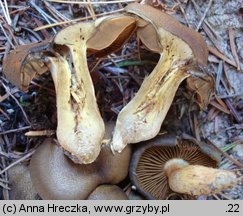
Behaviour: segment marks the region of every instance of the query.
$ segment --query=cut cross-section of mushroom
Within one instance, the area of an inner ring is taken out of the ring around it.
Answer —
[[[139,144],[133,154],[129,170],[131,181],[139,192],[146,197],[150,199],[165,199],[173,190],[178,193],[184,193],[190,195],[212,194],[231,186],[236,182],[234,173],[227,171],[215,169],[220,161],[220,154],[208,145],[203,143],[199,146],[186,139],[181,140],[173,136],[159,136],[149,141]],[[211,178],[201,175],[200,171],[205,171],[201,174],[209,174]],[[222,173],[221,179],[215,178]],[[193,173],[197,176],[194,182]],[[208,178],[208,185],[204,181]],[[216,188],[210,187],[210,185]]]
[[[104,135],[104,124],[97,106],[94,89],[88,68],[86,54],[88,49],[93,53],[101,55],[106,54],[119,48],[133,31],[136,25],[134,18],[126,16],[120,16],[99,19],[94,22],[79,23],[66,28],[59,32],[55,37],[53,43],[53,49],[60,53],[55,57],[49,57],[51,71],[55,85],[57,100],[57,113],[58,117],[57,136],[60,145],[69,153],[74,161],[86,164],[91,163],[99,156],[101,141]],[[114,31],[107,38],[108,24],[111,24]]]
[[[50,69],[51,71],[55,86],[57,99],[57,117],[58,115],[57,137],[61,146],[65,149],[67,154],[77,163],[92,163],[97,157],[100,151],[100,147],[104,132],[104,124],[98,109],[93,85],[88,68],[86,52],[90,55],[94,54],[99,57],[106,55],[119,49],[130,37],[136,28],[136,19],[128,15],[117,15],[113,16],[107,16],[93,21],[78,23],[61,30],[54,38],[40,43],[23,46],[16,50],[11,52],[8,57],[4,60],[4,72],[8,79],[16,85],[22,90],[28,90],[29,84],[36,74],[40,75]]]
[[[130,143],[136,143],[153,138],[157,135],[164,119],[169,109],[179,85],[182,81],[190,76],[199,76],[202,81],[205,75],[208,79],[207,81],[213,86],[213,80],[209,75],[202,73],[198,64],[205,66],[207,65],[208,50],[206,44],[198,33],[182,25],[172,17],[158,10],[147,5],[143,5],[135,3],[127,6],[126,11],[141,17],[138,21],[138,36],[148,49],[154,52],[160,52],[160,57],[159,62],[149,76],[145,78],[139,90],[135,96],[121,111],[118,116],[113,138],[112,146],[115,151],[121,152],[124,147]],[[208,88],[208,95],[211,95],[212,89]],[[208,103],[207,99],[203,98],[204,104]],[[201,89],[194,89],[199,92]]]

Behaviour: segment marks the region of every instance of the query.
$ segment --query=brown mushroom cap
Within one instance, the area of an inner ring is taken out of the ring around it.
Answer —
[[[150,199],[165,199],[172,192],[169,186],[164,168],[167,161],[174,158],[178,158],[182,159],[191,164],[195,164],[200,165],[211,167],[216,167],[220,160],[220,155],[216,152],[209,146],[205,144],[201,146],[196,145],[186,140],[179,140],[174,136],[159,136],[151,140],[139,145],[133,154],[132,159],[130,164],[130,168],[129,172],[132,183],[136,186],[136,188],[141,194]]]
[[[123,180],[127,176],[131,153],[131,148],[129,147],[125,149],[122,153],[113,155],[108,145],[102,147],[100,154],[96,160],[96,161],[90,164],[75,164],[66,156],[65,156],[62,148],[56,145],[53,139],[46,139],[44,143],[37,149],[31,160],[30,166],[31,176],[34,186],[39,194],[44,199],[86,199],[91,192],[100,184],[104,184],[108,183],[112,184],[116,184]]]
[[[113,16],[109,17],[98,26],[95,28],[95,32],[94,32],[92,37],[87,41],[88,53],[89,54],[94,54],[99,57],[104,56],[108,54],[116,51],[121,48],[124,43],[130,38],[136,27],[136,19],[133,17],[126,15],[119,15],[117,16]]]
[[[3,71],[9,81],[15,85],[21,90],[26,91],[28,90],[29,84],[31,81],[37,74],[40,75],[48,71],[48,67],[45,65],[44,60],[44,52],[49,49],[49,47],[50,39],[37,43],[34,43],[18,47],[17,49],[10,52],[7,57],[3,62]]]
[[[128,12],[135,14],[148,21],[148,22],[152,22],[152,23],[156,28],[160,27],[178,37],[186,42],[191,48],[197,61],[201,64],[205,66],[207,66],[208,51],[207,46],[201,35],[192,29],[189,28],[179,23],[176,19],[169,15],[151,6],[137,3],[133,3],[126,6],[125,10]]]
[[[127,195],[123,192],[121,188],[115,185],[100,185],[89,195],[88,200],[126,200],[128,199]]]
[[[30,175],[29,167],[24,164],[18,164],[8,170],[9,182],[10,189],[9,193],[11,201],[12,200],[34,200],[37,194],[33,185]]]

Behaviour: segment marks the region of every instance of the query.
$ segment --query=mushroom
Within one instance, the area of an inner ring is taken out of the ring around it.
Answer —
[[[208,195],[216,193],[226,188],[232,187],[236,182],[236,175],[231,171],[215,169],[220,161],[220,155],[210,146],[204,143],[197,145],[190,141],[185,139],[179,139],[173,135],[167,135],[165,136],[159,136],[149,141],[144,142],[137,147],[133,154],[129,169],[130,179],[140,193],[150,199],[166,199],[171,192],[175,192],[194,196],[199,195]]]
[[[121,188],[115,185],[100,185],[89,195],[88,200],[127,200],[128,198],[125,192],[123,192]]]
[[[9,81],[18,87],[20,90],[27,91],[29,87],[30,82],[35,76],[43,74],[49,70],[45,63],[45,59],[44,57],[49,49],[51,39],[49,39],[44,41],[21,46],[14,50],[9,53],[6,58],[3,62],[3,71]]]
[[[21,163],[12,167],[8,170],[9,182],[10,189],[9,192],[9,196],[11,200],[33,200],[36,198],[37,194],[32,183],[30,175],[29,167],[24,164],[21,164]]]
[[[85,164],[92,163],[99,156],[101,142],[104,135],[104,123],[97,106],[94,89],[88,68],[87,61],[87,52],[91,55],[101,56],[106,55],[120,48],[131,35],[136,27],[136,21],[133,17],[124,15],[118,15],[114,16],[109,16],[92,21],[79,23],[70,26],[60,31],[54,38],[51,46],[46,42],[39,44],[34,44],[22,47],[17,51],[11,53],[4,63],[4,72],[9,79],[11,81],[23,90],[27,90],[30,80],[37,74],[41,74],[50,69],[54,81],[56,92],[57,118],[57,138],[60,144],[73,161]],[[9,61],[15,62],[14,66],[9,65]],[[18,53],[18,58],[14,59],[14,53]],[[38,51],[42,51],[47,48],[48,52],[44,52],[38,53]],[[16,69],[13,74],[13,67]],[[39,68],[44,68],[39,72]]]
[[[76,164],[65,155],[62,148],[57,145],[53,139],[46,139],[42,145],[37,149],[31,159],[30,166],[31,178],[36,190],[42,199],[86,199],[93,190],[100,184],[116,184],[123,180],[127,176],[131,153],[131,148],[127,148],[120,154],[113,155],[108,144],[102,147],[101,151],[97,159],[92,164]],[[110,139],[112,126],[107,126],[105,138],[106,140]]]
[[[156,66],[149,76],[145,78],[139,90],[135,96],[121,111],[118,116],[112,142],[112,146],[115,151],[121,152],[126,145],[132,143],[136,143],[150,139],[156,136],[160,130],[160,128],[173,100],[174,96],[179,85],[183,80],[190,77],[190,89],[194,90],[199,96],[201,108],[205,108],[208,102],[214,87],[214,82],[212,77],[206,73],[204,73],[204,69],[207,65],[208,52],[206,44],[199,33],[181,24],[169,15],[158,10],[150,6],[136,3],[128,5],[124,10],[139,17],[137,23],[138,26],[137,33],[143,44],[150,50],[160,54],[160,59]],[[193,81],[198,82],[192,86]],[[206,94],[204,91],[207,86]]]

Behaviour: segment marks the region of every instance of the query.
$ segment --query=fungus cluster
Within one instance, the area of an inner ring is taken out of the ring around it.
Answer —
[[[140,192],[148,198],[164,199],[171,191],[192,195],[209,194],[228,187],[234,184],[236,178],[233,173],[215,169],[219,160],[216,154],[209,154],[209,147],[196,145],[184,140],[178,143],[175,137],[166,138],[156,137],[173,100],[177,89],[182,81],[187,79],[188,88],[195,93],[199,106],[203,109],[207,106],[214,87],[214,80],[204,69],[207,65],[208,52],[206,44],[199,33],[182,25],[172,17],[150,6],[136,3],[127,6],[123,15],[108,16],[91,21],[74,24],[59,31],[55,37],[43,42],[24,46],[10,53],[3,63],[3,70],[8,79],[22,90],[27,91],[30,81],[37,75],[50,71],[54,82],[56,93],[57,119],[57,142],[52,139],[48,139],[40,146],[31,159],[30,168],[32,181],[39,195],[44,199],[127,199],[126,195],[114,185],[123,180],[127,175],[131,152],[131,147],[126,145],[153,139],[150,144],[141,143],[139,148],[135,151],[130,168],[130,178]],[[115,125],[105,124],[97,105],[94,88],[87,63],[87,56],[92,55],[99,57],[104,56],[120,49],[127,40],[135,33],[148,50],[160,54],[160,58],[155,68],[143,82],[135,97],[123,108],[119,114]],[[111,143],[101,146],[107,138]],[[120,153],[113,155],[112,151]]]

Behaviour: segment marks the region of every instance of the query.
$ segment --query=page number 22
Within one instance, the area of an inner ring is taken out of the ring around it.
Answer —
[[[239,204],[228,204],[229,209],[225,212],[239,212]]]

